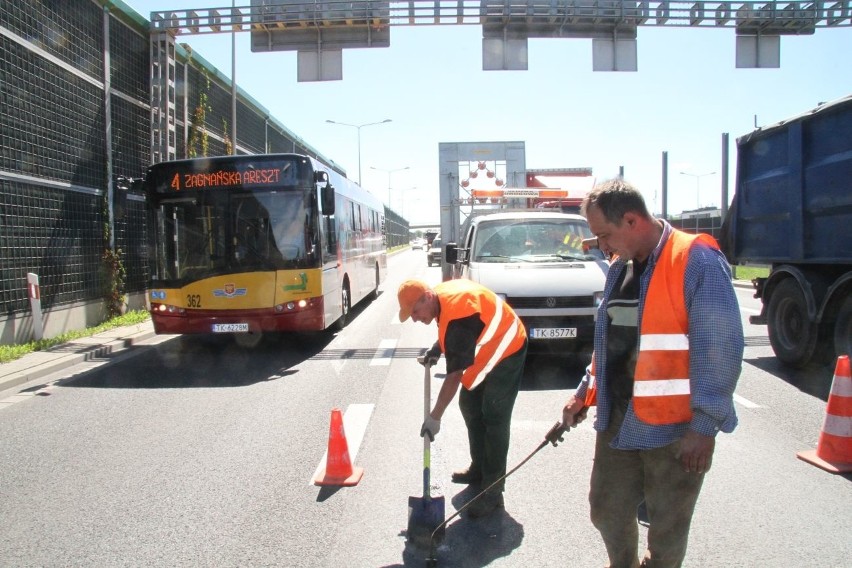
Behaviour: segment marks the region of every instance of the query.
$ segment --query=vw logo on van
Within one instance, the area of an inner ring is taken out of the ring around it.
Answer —
[[[547,307],[550,308],[555,308],[557,303],[557,299],[554,297],[547,297],[545,302]]]

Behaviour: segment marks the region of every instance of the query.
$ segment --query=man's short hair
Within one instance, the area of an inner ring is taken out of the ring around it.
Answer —
[[[613,178],[597,185],[584,198],[581,205],[581,214],[587,216],[588,208],[594,206],[599,209],[607,221],[619,227],[625,213],[634,212],[646,218],[651,217],[646,206],[643,195],[636,187],[621,178]]]

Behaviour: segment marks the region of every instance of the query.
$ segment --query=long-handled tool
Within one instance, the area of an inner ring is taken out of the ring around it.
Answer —
[[[423,476],[423,497],[409,497],[408,503],[409,511],[407,534],[408,540],[423,546],[431,546],[435,539],[444,536],[445,498],[442,496],[432,496],[430,492],[430,435],[424,435]],[[424,420],[428,417],[430,410],[431,388],[431,366],[427,362],[425,366],[424,388]]]
[[[528,456],[512,469],[504,475],[484,489],[437,527],[433,532],[429,543],[430,549],[430,553],[426,561],[427,568],[437,568],[437,559],[435,555],[435,538],[438,534],[443,535],[447,524],[474,502],[489,491],[493,487],[505,479],[525,464],[538,452],[550,442],[555,448],[563,439],[562,436],[566,431],[561,422],[556,422],[554,426],[547,432],[543,441]],[[586,410],[586,406],[576,414],[581,416]]]

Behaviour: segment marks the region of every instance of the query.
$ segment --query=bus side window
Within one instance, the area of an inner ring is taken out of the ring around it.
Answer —
[[[336,257],[337,241],[337,230],[335,217],[331,216],[325,218],[326,228],[325,233],[327,238],[326,243],[326,254],[332,257]]]

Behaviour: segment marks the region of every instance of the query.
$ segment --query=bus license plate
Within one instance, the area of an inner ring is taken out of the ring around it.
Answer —
[[[530,331],[530,337],[534,339],[545,339],[568,338],[577,338],[577,328],[532,328]]]
[[[212,333],[225,333],[244,332],[248,332],[249,328],[248,323],[231,323],[227,324],[212,324]]]

